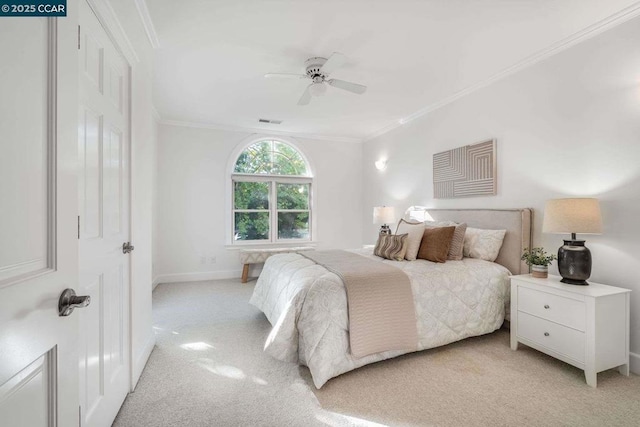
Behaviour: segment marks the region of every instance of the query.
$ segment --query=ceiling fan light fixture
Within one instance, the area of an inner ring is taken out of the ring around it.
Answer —
[[[309,87],[309,91],[312,96],[316,97],[323,96],[326,92],[327,89],[325,84],[321,82],[315,82]]]
[[[334,52],[329,58],[315,57],[310,58],[305,61],[305,74],[285,73],[268,73],[264,76],[268,78],[310,79],[312,83],[308,85],[296,105],[303,106],[308,105],[311,101],[313,97],[323,96],[327,90],[327,85],[356,94],[361,95],[366,91],[367,87],[359,84],[328,77],[332,72],[345,64],[346,58],[340,52]]]

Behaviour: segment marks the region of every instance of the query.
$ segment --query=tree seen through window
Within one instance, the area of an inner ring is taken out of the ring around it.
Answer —
[[[250,146],[242,152],[238,158],[234,170],[235,173],[252,174],[286,175],[295,176],[307,176],[308,172],[306,162],[297,150],[289,145],[278,141],[261,141]]]
[[[302,155],[293,147],[280,141],[266,140],[251,144],[240,154],[235,164],[233,177],[233,200],[234,241],[254,241],[273,242],[289,240],[310,240],[311,220],[311,186],[312,182],[308,166]]]

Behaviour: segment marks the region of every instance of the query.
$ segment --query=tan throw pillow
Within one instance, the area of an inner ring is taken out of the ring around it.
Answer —
[[[374,249],[374,255],[387,259],[399,261],[403,260],[405,256],[407,245],[406,245],[408,234],[394,235],[380,233]]]
[[[408,233],[407,242],[407,248],[405,258],[410,261],[416,260],[417,255],[419,250],[424,231],[424,224],[421,222],[410,222],[400,218],[396,231],[396,235]]]
[[[435,227],[450,226],[456,226],[455,230],[450,246],[447,258],[449,260],[463,260],[463,253],[465,233],[467,229],[467,223],[461,223],[459,224],[452,221],[442,221],[440,222],[425,222],[425,227],[431,228]]]
[[[450,227],[425,228],[422,241],[419,250],[417,257],[420,259],[425,259],[433,262],[446,263],[450,245],[455,231],[456,226],[448,226]]]

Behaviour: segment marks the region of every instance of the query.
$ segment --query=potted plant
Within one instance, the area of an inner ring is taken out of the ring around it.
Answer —
[[[531,268],[533,277],[540,278],[547,278],[548,274],[548,267],[553,261],[557,259],[556,254],[548,255],[542,247],[535,247],[531,249],[524,248],[521,260],[525,261]]]

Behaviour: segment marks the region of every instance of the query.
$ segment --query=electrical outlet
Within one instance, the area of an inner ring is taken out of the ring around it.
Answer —
[[[211,256],[210,258],[209,256],[209,264],[215,264],[216,262],[217,261],[215,256]]]

